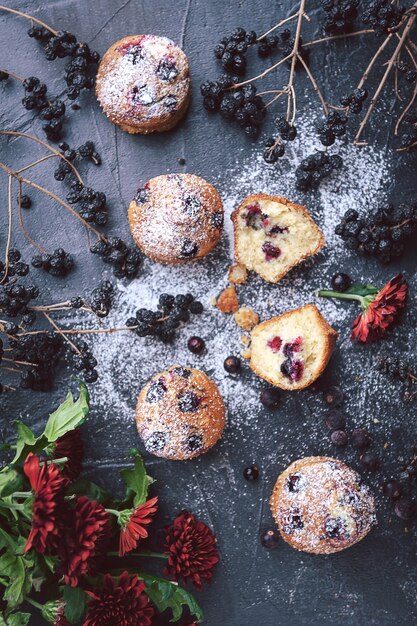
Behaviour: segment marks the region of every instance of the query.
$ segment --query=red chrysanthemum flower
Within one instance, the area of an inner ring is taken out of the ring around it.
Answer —
[[[380,339],[396,320],[399,314],[405,306],[408,290],[408,286],[403,276],[400,274],[393,278],[377,293],[372,301],[365,303],[365,307],[362,313],[358,315],[353,324],[351,338],[362,343],[366,343]]]
[[[32,521],[31,530],[24,548],[24,553],[33,548],[40,553],[44,553],[56,547],[60,531],[58,519],[58,510],[64,488],[67,482],[57,465],[45,462],[41,464],[37,456],[30,452],[24,463],[24,471],[29,480],[31,487],[34,492],[34,499],[32,511]]]
[[[91,572],[96,558],[100,556],[103,545],[108,536],[110,517],[102,505],[95,501],[91,501],[85,496],[76,497],[74,508],[68,511],[67,534],[63,547],[61,570],[64,576],[64,582],[73,587],[77,586],[79,578]]]
[[[104,577],[102,588],[93,592],[87,592],[91,599],[88,603],[88,612],[83,626],[150,626],[154,610],[150,604],[147,596],[144,592],[145,586],[144,582],[135,575],[129,576],[128,572],[124,571],[117,582],[107,573]]]
[[[164,550],[168,555],[168,559],[164,574],[168,575],[177,581],[182,577],[184,581],[191,580],[198,589],[202,590],[202,580],[204,579],[210,582],[216,565],[219,560],[218,553],[215,545],[216,539],[212,531],[204,524],[187,511],[182,511],[176,518],[171,526],[166,529]]]
[[[75,480],[80,475],[84,449],[80,429],[78,428],[66,433],[57,439],[54,445],[53,454],[53,459],[60,459],[65,457],[69,460],[62,466],[62,473],[71,481]]]
[[[396,322],[406,303],[408,286],[403,276],[399,274],[390,280],[383,288],[379,290],[371,285],[355,285],[345,292],[340,292],[325,290],[319,290],[318,295],[322,297],[328,297],[346,300],[354,300],[360,303],[362,311],[353,322],[351,339],[362,343],[366,343],[380,339],[391,326]]]
[[[148,533],[145,527],[151,522],[153,516],[157,510],[157,505],[158,498],[154,497],[136,508],[122,513],[119,517],[118,521],[121,526],[119,545],[119,556],[121,557],[136,548],[139,540],[147,537]]]

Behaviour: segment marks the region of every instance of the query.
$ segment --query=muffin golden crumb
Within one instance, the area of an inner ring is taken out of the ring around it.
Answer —
[[[249,331],[253,329],[259,322],[259,315],[252,309],[250,307],[242,306],[234,314],[234,318],[237,325],[244,330]]]
[[[276,283],[295,266],[308,257],[317,253],[325,243],[323,234],[312,219],[306,207],[295,204],[285,198],[263,194],[258,194],[247,197],[233,213],[235,256],[239,264],[244,265],[247,269],[257,273],[265,280],[272,283]]]
[[[218,297],[216,301],[216,305],[219,310],[223,313],[235,313],[239,308],[239,303],[235,288],[231,286],[224,289]]]
[[[159,176],[151,179],[138,189],[134,199],[129,205],[128,218],[131,231],[136,244],[149,258],[164,264],[181,264],[204,257],[217,245],[221,236],[224,216],[222,199],[214,186],[196,175],[179,173]]]
[[[245,284],[247,281],[248,275],[246,267],[240,264],[235,264],[230,267],[228,273],[228,279],[230,283],[235,284]]]
[[[208,451],[221,438],[225,424],[225,407],[217,386],[206,374],[199,370],[178,365],[174,365],[168,369],[154,375],[140,392],[136,409],[136,421],[139,434],[147,451],[153,454],[167,459],[178,460],[192,459]]]
[[[273,385],[288,390],[297,390],[306,388],[314,382],[323,372],[329,360],[334,349],[338,334],[326,321],[315,305],[309,304],[261,323],[252,330],[251,358],[250,365],[253,371],[259,376]]]
[[[130,134],[144,134],[167,131],[175,127],[186,112],[190,99],[191,85],[188,60],[184,52],[169,38],[151,35],[135,35],[126,37],[114,43],[105,53],[98,68],[96,83],[96,95],[103,110],[109,120]]]
[[[331,554],[346,549],[364,538],[376,522],[375,509],[375,501],[370,491],[363,483],[359,474],[339,460],[327,457],[306,457],[291,464],[278,478],[274,487],[270,501],[270,509],[284,540],[295,549],[314,554]]]

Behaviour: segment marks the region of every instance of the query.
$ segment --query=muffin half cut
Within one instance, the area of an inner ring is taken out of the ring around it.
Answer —
[[[295,204],[284,198],[262,194],[248,196],[233,213],[235,255],[237,260],[249,270],[255,271],[265,280],[272,283],[276,283],[292,268],[308,257],[317,253],[324,245],[325,241],[322,233],[311,217],[306,207]]]
[[[251,333],[252,341],[251,347],[250,366],[256,374],[273,385],[286,390],[297,390],[306,388],[314,382],[323,372],[332,354],[338,334],[323,317],[315,305],[309,304],[268,320],[256,326]]]

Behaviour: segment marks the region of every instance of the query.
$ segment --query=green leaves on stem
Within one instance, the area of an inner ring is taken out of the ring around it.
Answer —
[[[340,292],[331,290],[319,290],[316,296],[328,298],[334,298],[342,300],[350,300],[359,301],[362,311],[365,311],[368,307],[375,299],[380,290],[372,285],[369,284],[365,285],[354,284],[344,292]]]

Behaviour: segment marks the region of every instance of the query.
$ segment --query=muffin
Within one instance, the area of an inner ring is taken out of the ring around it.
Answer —
[[[221,437],[225,423],[225,407],[217,386],[205,373],[196,369],[175,365],[153,376],[139,394],[136,410],[136,419],[138,431],[147,451],[157,456],[173,460],[191,459],[208,451]]]
[[[365,537],[376,522],[374,498],[367,487],[362,484],[360,475],[342,462],[328,457],[306,457],[291,464],[277,479],[270,501],[270,507],[283,539],[293,547],[298,550],[315,554],[329,554],[338,552],[356,543]]]
[[[222,201],[218,192],[210,183],[195,175],[182,173],[157,176],[150,180],[137,191],[135,198],[130,204],[128,211],[128,219],[133,238],[140,249],[150,258],[163,264],[178,264],[201,258],[213,249],[220,239],[223,225],[224,213]]]
[[[176,125],[186,112],[189,103],[191,87],[188,59],[183,51],[170,39],[152,35],[137,35],[125,37],[113,44],[104,55],[99,66],[96,81],[96,94],[100,104],[108,118],[123,130],[133,134],[145,134],[170,130]]]
[[[325,242],[323,234],[312,219],[306,207],[295,204],[284,198],[262,194],[248,196],[232,214],[234,229],[235,256],[238,262],[249,270],[255,271],[265,280],[272,283],[276,283],[295,266],[308,257],[317,253],[323,246]]]
[[[306,388],[314,382],[323,372],[333,352],[338,334],[325,320],[315,305],[309,304],[258,324],[251,332],[251,343],[250,366],[256,374],[271,384],[286,390],[297,390]]]

